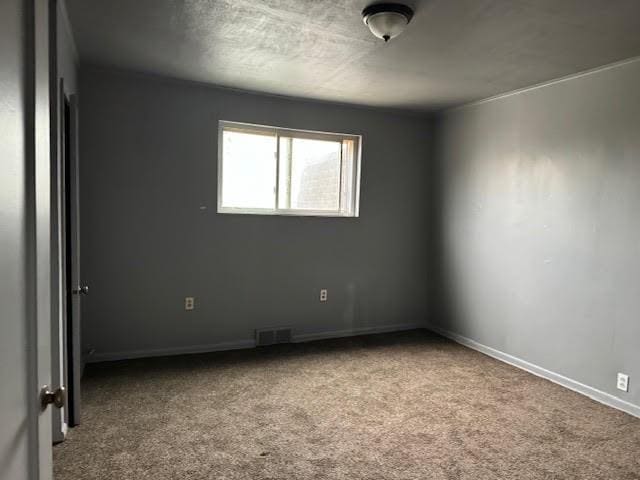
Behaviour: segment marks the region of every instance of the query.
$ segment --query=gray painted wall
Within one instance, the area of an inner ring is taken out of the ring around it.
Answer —
[[[640,88],[640,60],[627,64],[484,103],[447,111],[440,121],[441,235],[442,315],[434,320],[439,326],[640,406]],[[631,375],[629,394],[615,388],[617,371]]]
[[[375,110],[248,94],[146,76],[89,68],[80,71],[81,126],[81,205],[83,278],[92,291],[83,303],[83,343],[96,350],[94,359],[187,348],[224,342],[251,341],[254,328],[292,324],[299,335],[424,322],[431,308],[432,272],[426,247],[431,237],[431,124],[423,118]],[[230,215],[216,214],[217,126],[220,119],[287,127],[364,135],[360,218],[325,218]],[[196,310],[184,312],[184,296],[196,296]],[[329,303],[319,304],[319,288],[328,288]]]
[[[75,42],[73,36],[71,26],[69,22],[64,1],[59,0],[57,4],[57,20],[58,24],[57,31],[58,35],[57,42],[57,62],[59,77],[64,79],[65,91],[69,94],[77,93],[77,77],[78,59]]]

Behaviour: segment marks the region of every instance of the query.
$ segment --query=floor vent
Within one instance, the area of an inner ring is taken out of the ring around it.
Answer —
[[[292,343],[292,329],[289,327],[277,327],[279,328],[256,329],[256,346],[262,346],[287,343]]]

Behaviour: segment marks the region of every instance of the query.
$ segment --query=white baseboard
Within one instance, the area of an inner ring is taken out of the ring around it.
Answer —
[[[238,341],[182,347],[177,347],[119,352],[96,353],[86,358],[86,363],[92,363],[164,356],[191,354],[254,348],[256,344],[254,339],[247,339]],[[381,333],[385,333],[415,329],[424,328],[424,324],[412,323],[406,324],[387,325],[368,327],[359,327],[348,329],[293,335],[293,342],[298,343],[317,340]]]
[[[395,332],[424,328],[424,324],[418,323],[409,323],[405,324],[385,325],[379,326],[357,327],[346,329],[313,333],[297,334],[293,336],[293,342],[298,343],[319,340],[337,338],[349,337],[353,336]]]
[[[87,363],[92,363],[121,360],[166,356],[170,356],[186,354],[207,353],[219,351],[224,351],[242,349],[246,349],[255,347],[255,340],[251,339],[231,342],[224,342],[213,344],[199,345],[180,347],[172,347],[168,348],[140,350],[121,352],[95,353],[87,358]]]
[[[627,413],[636,417],[640,417],[640,406],[625,401],[619,398],[607,393],[536,365],[519,358],[487,346],[468,338],[433,325],[427,325],[425,328],[450,339],[455,342],[538,376],[576,392],[584,395],[598,402],[622,411]]]

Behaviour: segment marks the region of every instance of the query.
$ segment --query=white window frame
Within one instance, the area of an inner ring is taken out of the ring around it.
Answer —
[[[217,212],[223,214],[241,214],[297,216],[334,217],[359,217],[360,180],[362,140],[362,135],[332,133],[307,130],[285,128],[240,122],[220,120],[218,130],[218,161]],[[337,141],[342,143],[346,140],[354,142],[353,172],[347,172],[347,167],[341,156],[340,194],[339,210],[286,209],[278,208],[279,182],[279,171],[280,167],[279,154],[281,136],[297,138]],[[223,148],[223,133],[226,128],[251,131],[263,131],[276,135],[276,178],[275,209],[264,208],[226,207],[222,204],[223,171],[224,167]],[[347,173],[351,173],[352,185],[348,186],[343,184]],[[348,192],[354,197],[349,200],[350,209],[343,208]]]

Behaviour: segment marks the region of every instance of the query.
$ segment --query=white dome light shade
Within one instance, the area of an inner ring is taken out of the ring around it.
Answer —
[[[413,11],[410,7],[400,4],[390,3],[372,4],[365,8],[362,13],[364,23],[368,26],[371,32],[377,37],[387,41],[399,35],[403,31],[410,21],[413,15]]]

